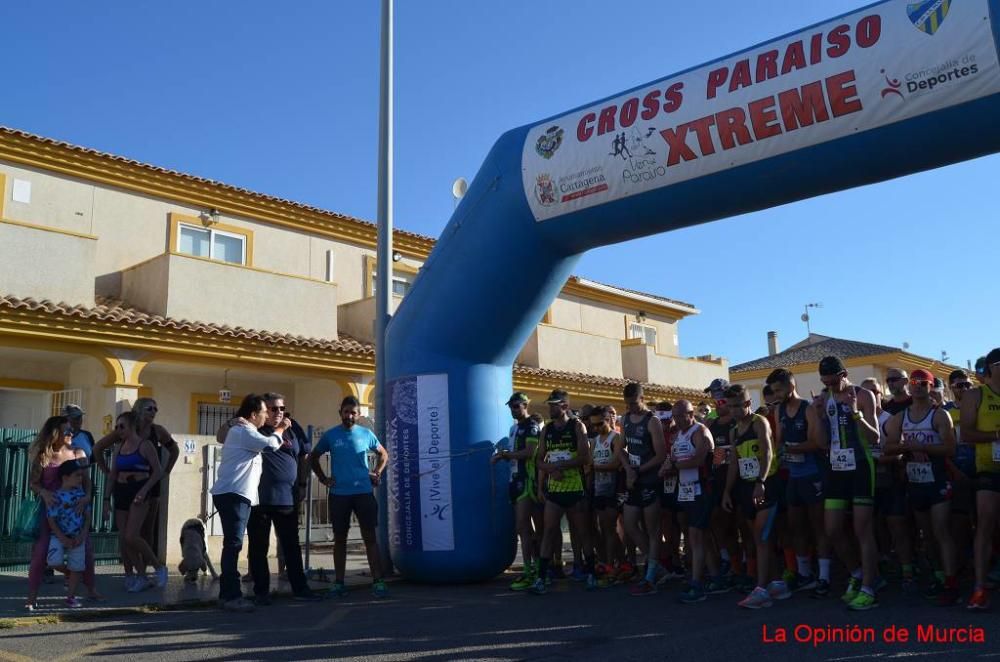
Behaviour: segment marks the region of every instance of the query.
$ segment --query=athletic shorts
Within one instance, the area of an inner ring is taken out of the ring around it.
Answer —
[[[138,493],[146,483],[146,479],[124,482],[116,482],[113,488],[114,509],[117,511],[128,511],[133,504],[134,500]]]
[[[590,498],[591,506],[592,510],[597,511],[612,509],[617,509],[618,505],[618,497],[614,494],[609,495],[595,495]]]
[[[662,483],[658,483],[650,485],[642,485],[636,484],[628,493],[625,505],[635,507],[645,508],[659,502],[662,492]]]
[[[905,489],[894,485],[889,487],[876,489],[874,499],[875,509],[878,514],[885,517],[905,517],[907,510],[907,497]]]
[[[79,572],[83,572],[86,567],[86,543],[78,545],[70,549],[65,549],[62,543],[57,536],[51,535],[47,552],[47,566],[55,568],[61,567],[65,564],[70,571]]]
[[[673,491],[669,492],[664,491],[661,484],[660,498],[661,508],[669,510],[672,512],[680,512],[680,508],[677,499],[677,487],[675,483]]]
[[[565,510],[572,509],[585,500],[585,494],[581,491],[575,492],[547,492],[545,496],[547,501]]]
[[[956,481],[952,482],[952,513],[973,516],[975,513],[975,500],[974,480],[970,480]]]
[[[329,511],[332,528],[335,537],[343,537],[347,535],[350,528],[350,519],[353,512],[362,531],[376,528],[378,521],[378,509],[376,500],[373,493],[354,495],[329,495]]]
[[[823,502],[823,477],[818,473],[813,475],[789,478],[785,492],[787,506],[796,508],[808,506]]]
[[[713,502],[714,506],[721,507],[722,499],[722,495],[724,494],[728,478],[728,473],[729,469],[728,465],[720,465],[713,468],[713,472],[710,479],[711,485],[710,493],[712,494]]]
[[[516,476],[511,479],[509,486],[509,497],[512,504],[515,504],[520,501],[526,499],[536,500],[536,493],[534,481],[529,478],[521,476]]]
[[[780,481],[776,475],[767,478],[764,482],[764,503],[758,507],[753,500],[755,481],[738,479],[732,494],[734,508],[748,520],[754,520],[758,512],[774,507],[778,502],[780,487]]]
[[[874,459],[866,458],[863,452],[858,452],[856,456],[857,467],[851,471],[835,471],[831,469],[827,471],[824,485],[825,509],[830,510],[846,510],[849,505],[874,506]]]
[[[917,512],[925,512],[934,506],[951,500],[952,494],[951,483],[946,480],[939,480],[932,483],[908,483],[906,488],[907,500],[911,508]]]
[[[996,472],[979,472],[976,477],[976,485],[975,489],[978,491],[1000,492],[1000,473]]]
[[[688,526],[703,530],[707,530],[710,528],[711,516],[714,506],[714,502],[711,493],[706,493],[704,489],[702,493],[696,496],[694,501],[677,502],[678,512],[686,514]]]
[[[776,502],[779,514],[784,514],[787,510],[788,503],[787,498],[787,491],[790,478],[785,471],[779,470],[779,472],[773,476],[776,482]]]

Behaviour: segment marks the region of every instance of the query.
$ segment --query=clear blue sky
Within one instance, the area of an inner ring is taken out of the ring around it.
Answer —
[[[5,36],[0,45],[4,69],[1,124],[372,220],[376,209],[379,2],[307,0],[285,3],[256,1],[92,2],[17,2],[5,7]],[[650,258],[637,263],[634,244],[605,247],[583,257],[578,275],[692,302],[704,313],[681,323],[681,351],[686,355],[716,353],[739,363],[766,354],[766,331],[777,330],[785,347],[806,334],[799,317],[806,301],[824,302],[813,318],[815,332],[898,346],[907,340],[914,352],[937,358],[944,349],[961,365],[1000,343],[987,329],[1000,327],[996,287],[996,185],[1000,157],[994,156],[930,172],[637,241]],[[506,129],[529,123],[862,6],[856,0],[706,0],[702,2],[609,3],[602,0],[398,1],[396,29],[396,226],[437,237],[452,211],[451,184],[457,176],[473,177],[492,143]],[[841,287],[845,273],[867,276],[871,290]],[[787,266],[780,273],[770,266],[776,259]]]

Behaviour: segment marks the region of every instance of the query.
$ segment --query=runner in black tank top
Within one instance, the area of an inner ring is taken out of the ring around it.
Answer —
[[[656,573],[661,541],[660,498],[662,487],[658,472],[666,458],[665,443],[662,424],[645,405],[641,384],[629,383],[623,393],[627,408],[623,421],[624,448],[620,459],[625,467],[628,495],[624,509],[624,521],[626,532],[647,558],[647,569],[645,578],[631,588],[632,595],[649,595],[656,592]],[[638,525],[641,516],[645,525],[645,532]]]

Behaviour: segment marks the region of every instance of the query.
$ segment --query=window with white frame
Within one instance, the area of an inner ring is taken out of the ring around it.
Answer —
[[[630,338],[635,339],[642,339],[644,344],[656,347],[656,328],[652,326],[634,322],[630,324]]]
[[[404,275],[394,275],[392,279],[392,288],[393,294],[402,297],[407,295],[412,287],[412,277],[408,277]],[[375,293],[377,280],[376,279],[376,273],[374,270],[371,274],[372,292],[373,296]]]
[[[202,257],[234,264],[246,265],[246,236],[212,228],[204,228],[181,223],[178,227],[178,243],[176,250],[180,253],[197,257]]]

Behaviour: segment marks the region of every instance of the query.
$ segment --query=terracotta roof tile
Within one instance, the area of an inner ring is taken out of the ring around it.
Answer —
[[[368,355],[374,354],[374,346],[369,343],[363,343],[343,333],[338,339],[318,339],[240,327],[232,327],[197,321],[178,320],[144,312],[113,299],[99,297],[94,307],[90,308],[80,305],[71,306],[63,303],[10,296],[0,296],[0,309],[38,311],[74,318],[157,326],[162,328],[256,341],[279,345],[333,351],[340,351]]]
[[[358,218],[275,196],[265,194],[217,181],[192,175],[175,170],[156,166],[140,161],[63,141],[0,125],[0,133],[18,137],[90,155],[141,168],[148,171],[180,178],[193,183],[208,185],[237,193],[254,196],[262,200],[289,206],[305,211],[326,215],[331,217],[360,223],[374,228],[375,224]],[[424,241],[434,241],[433,238],[411,232],[395,229],[393,234],[411,237]]]
[[[600,376],[564,371],[560,371],[515,364],[513,374],[537,377],[557,381],[577,382],[622,388],[633,380]],[[667,392],[700,401],[706,397],[703,391],[675,386],[670,386],[657,384],[643,383],[643,388],[654,391]]]
[[[845,359],[879,355],[905,351],[900,348],[838,338],[826,338],[810,344],[798,344],[774,355],[760,358],[730,367],[730,373],[734,378],[738,373],[764,369],[787,368],[796,365],[812,363],[817,365],[822,358],[832,355]]]

